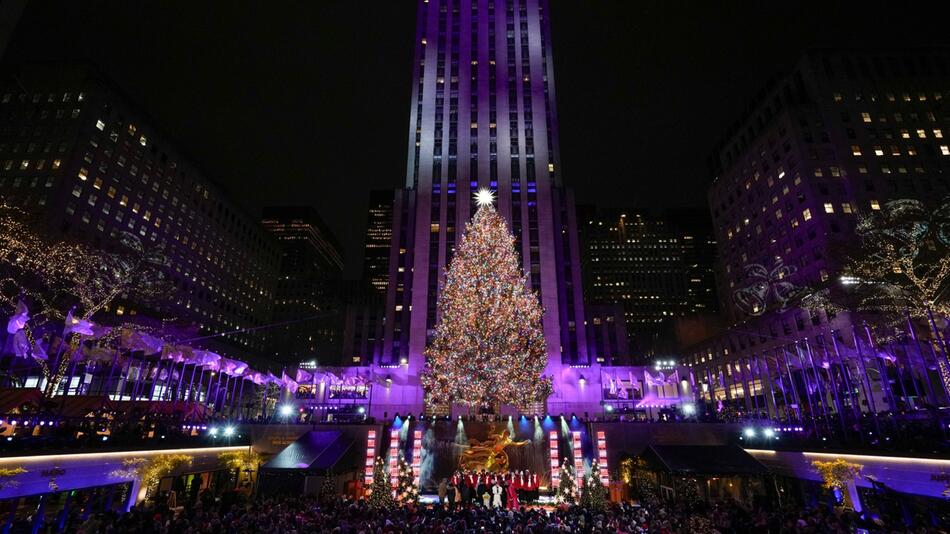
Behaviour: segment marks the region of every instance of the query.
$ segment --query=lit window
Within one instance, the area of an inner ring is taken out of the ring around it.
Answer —
[[[78,173],[78,178],[83,181],[86,181],[88,177],[88,173],[87,169],[83,168],[81,168]]]
[[[880,210],[880,205],[878,201],[876,200],[870,200],[870,206],[872,210]]]
[[[105,127],[105,123],[101,120],[97,120],[96,124],[96,128],[101,131],[103,131]]]
[[[845,213],[852,213],[852,207],[850,203],[842,203],[842,211]]]
[[[781,209],[777,209],[775,212],[775,215],[776,219],[781,219],[782,217],[782,211]]]
[[[910,139],[910,134],[908,130],[906,129],[900,129],[901,137],[905,139]]]
[[[874,154],[877,156],[883,156],[884,154],[883,148],[880,146],[875,146],[874,149]]]
[[[805,208],[802,213],[803,217],[803,220],[807,221],[811,219],[811,216],[810,209]]]
[[[97,177],[94,181],[93,187],[100,190],[103,184],[103,181],[101,177]]]
[[[941,154],[945,156],[950,155],[950,147],[947,146],[949,145],[940,145],[940,148]]]
[[[548,171],[550,172],[554,172],[555,168],[555,167],[553,163],[549,163],[548,166]]]
[[[867,112],[862,112],[861,115],[863,122],[869,123],[873,121],[872,120],[869,113]]]
[[[837,92],[833,93],[834,102],[842,102],[843,100],[842,94]]]
[[[824,209],[825,213],[830,213],[828,214],[834,213],[834,207],[832,203],[824,203]]]
[[[918,129],[916,130],[918,138],[926,138],[926,131],[923,129]]]
[[[54,159],[52,163],[52,169],[59,169],[61,165],[61,160],[59,159]]]
[[[862,155],[861,148],[859,145],[852,145],[852,148],[851,146],[853,156],[860,156]],[[820,173],[815,175],[820,176]]]
[[[147,139],[144,135],[140,137],[139,141],[141,146],[143,146],[143,147],[147,145]]]
[[[430,226],[430,232],[433,233],[438,233],[441,226],[437,223],[432,223]]]
[[[934,137],[937,138],[943,138],[942,130],[940,129],[934,129],[933,132]]]

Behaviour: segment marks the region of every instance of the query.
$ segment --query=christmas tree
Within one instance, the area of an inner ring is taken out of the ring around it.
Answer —
[[[328,503],[338,499],[336,482],[332,471],[327,471],[324,477],[321,487],[319,497],[321,502]]]
[[[382,457],[378,457],[374,465],[373,477],[373,481],[370,488],[371,492],[368,501],[369,505],[374,508],[380,509],[391,508],[394,504],[393,497],[385,462]]]
[[[573,505],[577,504],[577,487],[573,470],[569,463],[565,460],[560,470],[560,479],[555,498],[557,503],[562,504]]]
[[[426,351],[426,366],[421,376],[428,407],[454,402],[471,406],[510,404],[522,406],[545,400],[551,391],[550,379],[542,377],[547,361],[546,346],[542,328],[542,309],[535,293],[528,289],[528,281],[521,271],[512,236],[505,221],[494,209],[491,192],[483,190],[477,194],[478,209],[465,231],[445,276],[438,303],[439,317],[434,339]]]
[[[404,457],[400,454],[398,466],[398,483],[396,493],[396,499],[399,504],[404,505],[418,502],[419,492],[414,479],[413,471],[410,465],[406,462]]]
[[[581,497],[581,505],[588,510],[598,511],[604,509],[607,503],[608,491],[600,479],[600,469],[596,459],[592,464],[590,470],[585,474],[583,487]]]

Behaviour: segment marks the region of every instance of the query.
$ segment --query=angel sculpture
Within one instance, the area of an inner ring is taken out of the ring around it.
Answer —
[[[481,442],[473,439],[466,450],[460,455],[459,465],[462,470],[470,471],[507,472],[509,468],[509,459],[505,449],[509,446],[522,446],[530,444],[530,440],[520,441],[513,441],[507,429],[499,433],[490,433],[488,440]]]

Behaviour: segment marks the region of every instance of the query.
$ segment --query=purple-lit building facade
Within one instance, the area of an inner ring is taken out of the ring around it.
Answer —
[[[386,394],[390,412],[421,412],[423,395],[417,377],[424,364],[423,352],[437,325],[437,300],[442,277],[465,225],[473,213],[472,194],[481,187],[496,191],[498,210],[510,224],[524,269],[545,310],[543,326],[549,354],[548,374],[555,378],[555,392],[548,402],[549,410],[568,409],[586,397],[577,388],[577,369],[596,363],[588,352],[572,192],[562,188],[548,3],[544,0],[496,1],[419,0],[418,7],[405,188],[395,194],[390,279],[386,300],[385,348],[377,364],[392,367],[393,386]],[[376,395],[374,405],[383,400]]]
[[[899,199],[916,199],[933,208],[950,193],[950,150],[948,146],[950,119],[945,100],[950,96],[950,52],[942,48],[897,52],[824,50],[807,53],[791,73],[764,89],[748,112],[736,122],[711,159],[714,175],[708,194],[718,245],[717,279],[722,310],[731,325],[725,332],[693,347],[685,357],[704,398],[735,402],[746,411],[784,418],[806,409],[812,413],[864,412],[947,403],[947,362],[940,350],[923,338],[917,345],[907,331],[888,345],[864,328],[862,318],[844,311],[777,301],[772,292],[779,284],[807,295],[840,288],[847,251],[858,239],[854,229],[860,217],[887,208],[887,202]],[[768,288],[766,300],[754,297],[756,283]],[[917,331],[925,338],[929,330],[925,324]],[[871,355],[890,352],[887,359]],[[787,375],[795,375],[793,389]]]

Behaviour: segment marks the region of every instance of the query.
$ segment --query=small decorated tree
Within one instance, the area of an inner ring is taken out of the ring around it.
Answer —
[[[382,457],[378,457],[374,465],[373,479],[368,500],[368,504],[375,509],[385,509],[390,508],[394,505],[394,501],[385,462]]]
[[[848,486],[860,473],[863,468],[862,464],[851,463],[839,458],[828,462],[814,460],[812,464],[816,469],[821,477],[823,482],[823,487],[830,490],[838,489],[847,503],[850,497],[850,492]],[[853,507],[853,502],[849,504]]]
[[[158,486],[161,479],[183,466],[190,464],[193,460],[192,456],[181,454],[159,454],[148,460],[141,458],[128,458],[123,461],[123,468],[113,471],[109,474],[115,478],[127,478],[140,479],[145,498],[151,498]],[[140,499],[144,496],[140,494]]]
[[[398,465],[398,482],[396,494],[396,500],[400,505],[404,505],[412,503],[417,503],[419,498],[419,492],[415,482],[412,467],[406,462],[404,457],[400,454]]]
[[[588,510],[595,511],[599,511],[606,508],[608,497],[608,491],[600,479],[600,469],[596,459],[592,464],[590,469],[585,475],[581,495],[581,506]]]
[[[556,491],[555,499],[558,504],[565,504],[571,506],[576,505],[578,501],[578,491],[574,472],[572,466],[565,460],[560,470],[560,481]]]
[[[218,455],[219,461],[230,469],[236,471],[238,479],[240,482],[242,473],[246,473],[247,475],[243,482],[243,485],[249,485],[253,480],[252,473],[256,472],[258,467],[262,460],[261,455],[251,449],[225,452]]]
[[[321,502],[328,503],[337,499],[337,489],[334,474],[329,470],[324,476],[320,491],[320,498]]]

